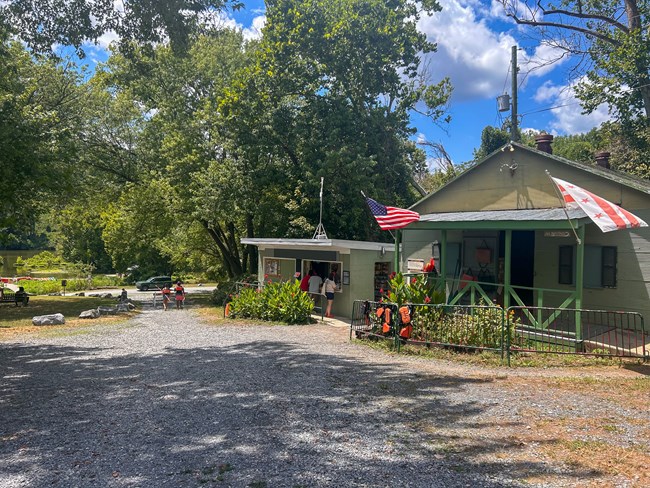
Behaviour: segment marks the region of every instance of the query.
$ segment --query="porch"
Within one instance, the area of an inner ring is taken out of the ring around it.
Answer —
[[[617,310],[636,311],[624,307],[626,298],[622,290],[616,290],[616,260],[615,247],[611,269],[585,269],[586,263],[598,249],[594,245],[586,246],[585,229],[591,222],[580,209],[551,208],[500,211],[456,212],[422,215],[419,221],[404,229],[402,269],[417,273],[416,263],[429,254],[434,258],[439,275],[435,279],[437,288],[445,291],[447,305],[463,305],[496,304],[507,310],[512,309],[531,334],[542,332],[546,336],[555,336],[559,343],[576,342],[585,348],[601,348],[610,343],[614,349],[624,342],[626,348],[636,349],[644,344],[632,345],[626,338],[589,316],[590,322],[585,322],[583,309],[604,307],[584,302],[585,280],[591,294],[594,278],[598,283],[598,293],[621,297],[617,302]],[[645,327],[642,316],[638,313],[641,330]],[[601,250],[600,260],[604,263],[606,257]],[[611,313],[605,307],[604,313]]]

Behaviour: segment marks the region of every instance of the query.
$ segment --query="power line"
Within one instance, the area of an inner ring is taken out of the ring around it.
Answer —
[[[556,108],[560,108],[568,106],[579,105],[582,103],[580,102],[573,102],[554,106],[537,110],[524,113],[520,114],[521,116],[533,114],[551,110]],[[631,91],[650,86],[650,83],[642,85],[636,87],[628,87],[622,89],[625,91]]]
[[[553,110],[552,109],[565,107],[567,106],[580,105],[580,102],[573,102],[571,103],[563,104],[550,107],[537,110],[524,113],[520,114],[523,118],[523,116],[537,113]]]

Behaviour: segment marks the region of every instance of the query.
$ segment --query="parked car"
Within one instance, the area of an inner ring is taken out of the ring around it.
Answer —
[[[136,288],[141,291],[147,291],[151,289],[154,290],[161,289],[165,286],[172,287],[172,280],[170,276],[156,276],[148,279],[144,281],[139,281],[135,283]]]

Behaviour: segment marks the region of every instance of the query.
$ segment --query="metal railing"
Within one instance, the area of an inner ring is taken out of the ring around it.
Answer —
[[[398,351],[403,344],[413,344],[451,348],[458,350],[491,350],[499,353],[510,362],[510,355],[518,353],[543,353],[576,354],[606,357],[639,358],[650,361],[650,334],[646,329],[642,315],[635,312],[607,311],[542,307],[510,307],[506,310],[499,306],[470,305],[410,304],[398,308],[397,304],[368,301],[354,301],[349,337],[365,338],[370,337],[393,340]]]
[[[395,304],[369,301],[354,301],[350,330],[350,339],[354,334],[357,338],[374,337],[394,340],[398,351],[401,345],[410,344],[431,345],[472,350],[491,350],[503,353],[505,343],[504,334],[506,321],[503,308],[496,306],[447,305],[433,304],[410,304],[399,307]]]
[[[547,307],[510,307],[507,312],[509,326],[513,331],[510,351],[545,353],[572,354],[638,358],[647,358],[650,353],[648,342],[650,335],[646,329],[642,314],[633,312],[575,309],[559,309]]]

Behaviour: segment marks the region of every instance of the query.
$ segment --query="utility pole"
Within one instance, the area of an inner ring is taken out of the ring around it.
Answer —
[[[512,62],[512,100],[511,123],[511,140],[515,142],[519,140],[518,127],[517,100],[517,91],[518,87],[517,82],[517,76],[518,72],[517,63],[517,46],[512,46]]]

